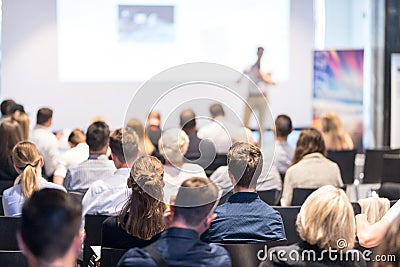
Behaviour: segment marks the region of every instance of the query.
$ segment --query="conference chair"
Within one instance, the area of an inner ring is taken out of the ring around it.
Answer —
[[[258,191],[257,192],[261,200],[270,205],[274,206],[278,205],[280,198],[281,193],[279,190],[275,189],[270,189],[272,190]]]
[[[352,202],[351,205],[352,203],[353,210],[355,215],[360,214],[361,212],[361,208],[360,204],[356,202]]]
[[[381,179],[381,186],[379,190],[379,194],[381,197],[385,197],[391,200],[395,200],[399,199],[400,193],[400,154],[384,154],[383,157],[383,165]]]
[[[13,186],[14,182],[13,180],[0,180],[0,195],[3,195],[3,191]]]
[[[127,250],[123,249],[110,248],[106,247],[102,247],[101,250],[101,257],[100,259],[101,267],[116,267],[120,259],[124,254]]]
[[[298,214],[300,210],[300,206],[282,207],[274,206],[273,208],[279,212],[282,218],[284,225],[286,235],[287,243],[288,244],[292,244],[301,241],[301,240],[298,233],[296,229],[296,224],[297,214]]]
[[[6,267],[26,267],[28,266],[27,263],[26,259],[22,252],[23,251],[15,250],[0,250],[0,265]]]
[[[92,253],[90,246],[101,246],[102,227],[103,221],[109,216],[105,215],[86,215],[85,218],[85,228],[86,236],[84,241],[83,258],[83,265],[81,266],[88,266]]]
[[[291,206],[301,206],[309,195],[319,188],[294,188],[293,191],[292,197]]]
[[[219,200],[218,205],[221,205],[225,203],[229,198],[229,197],[233,195],[233,190],[230,191],[225,194],[225,193],[223,194]]]
[[[230,256],[232,264],[232,267],[244,267],[242,266],[251,267],[258,267],[261,262],[266,255],[268,249],[277,246],[283,246],[287,244],[287,239],[280,239],[280,240],[265,242],[266,243],[243,244],[216,244],[225,248],[228,252]]]
[[[399,149],[395,149],[384,148],[380,149],[367,149],[365,152],[365,158],[363,175],[363,184],[374,184],[381,183],[381,177],[383,169],[383,165],[384,155],[387,154],[399,154]]]
[[[71,191],[67,193],[73,196],[78,200],[79,200],[81,203],[84,196],[84,193],[72,191]]]
[[[19,228],[21,222],[21,218],[13,217],[0,216],[0,250],[19,250],[17,241],[16,236],[17,231]]]
[[[355,150],[350,150],[328,151],[327,153],[327,157],[331,160],[337,163],[340,169],[341,175],[343,182],[345,185],[349,185],[354,183],[355,161],[355,159],[357,151],[354,149]]]
[[[2,196],[0,194],[0,216],[4,216],[4,212],[2,200]]]

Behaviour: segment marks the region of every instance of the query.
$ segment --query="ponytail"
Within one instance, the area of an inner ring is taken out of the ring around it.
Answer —
[[[21,173],[16,179],[14,185],[15,186],[19,183],[20,183],[21,193],[25,198],[27,198],[31,196],[34,191],[38,191],[40,189],[37,171],[36,169],[39,162],[35,166],[30,164],[26,165],[22,172]]]

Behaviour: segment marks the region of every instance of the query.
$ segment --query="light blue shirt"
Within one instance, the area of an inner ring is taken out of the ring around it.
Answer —
[[[5,216],[7,216],[20,217],[22,212],[22,207],[25,200],[25,198],[21,193],[21,186],[19,183],[16,187],[12,187],[5,190],[3,193],[2,199],[4,212]],[[45,180],[44,178],[40,177],[39,180],[40,189],[47,188],[51,188],[61,190],[65,192],[66,192],[66,190],[63,186],[52,183]]]

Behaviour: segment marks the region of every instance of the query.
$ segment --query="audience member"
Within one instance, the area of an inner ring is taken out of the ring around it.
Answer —
[[[326,185],[332,185],[338,187],[342,187],[343,185],[339,167],[336,163],[326,158],[325,155],[326,151],[324,141],[320,132],[316,129],[310,128],[302,131],[298,139],[291,167],[289,167],[285,175],[284,181],[283,192],[281,202],[282,206],[286,206],[291,205],[293,189],[296,188],[317,188]]]
[[[184,163],[184,155],[187,151],[189,143],[189,139],[185,132],[177,128],[175,128],[164,131],[159,141],[159,147],[161,155],[165,158],[164,175],[164,180],[165,184],[164,191],[164,200],[169,203],[171,196],[176,196],[178,189],[182,182],[191,177],[206,177],[206,175],[203,168],[196,164]]]
[[[233,125],[225,120],[225,113],[223,108],[221,104],[217,103],[211,105],[209,111],[210,111],[211,121],[210,123],[200,128],[198,132],[198,137],[202,139],[208,139],[212,141],[215,145],[217,154],[226,155],[229,149],[232,144],[231,135],[235,131]]]
[[[23,135],[23,139],[26,140],[30,139],[29,138],[30,130],[30,122],[29,118],[27,114],[23,112],[16,112],[12,115],[12,119],[18,122],[21,127]]]
[[[197,164],[205,168],[209,167],[214,160],[216,155],[215,145],[210,141],[206,139],[202,139],[197,136],[196,121],[196,116],[193,110],[187,109],[182,111],[180,115],[180,125],[181,127],[189,137],[189,144],[188,149],[184,156],[185,163],[186,162]]]
[[[354,148],[353,142],[349,134],[344,130],[341,122],[338,116],[334,113],[327,113],[321,118],[321,122],[322,134],[325,142],[326,150],[350,150]]]
[[[355,235],[354,212],[351,204],[343,190],[328,185],[320,188],[311,194],[303,204],[297,217],[296,224],[300,237],[303,241],[284,247],[275,247],[269,250],[267,260],[261,263],[259,267],[272,266],[365,266],[365,261],[359,251],[353,250],[355,239]]]
[[[214,244],[208,244],[201,241],[199,237],[209,226],[211,222],[215,217],[213,212],[218,196],[218,190],[214,184],[205,178],[194,177],[184,181],[179,190],[175,202],[171,203],[170,209],[166,214],[165,221],[167,229],[161,235],[160,239],[155,242],[151,245],[143,249],[134,248],[129,250],[120,260],[118,266],[120,267],[135,266],[231,266],[231,262],[228,254],[225,249]]]
[[[161,136],[161,132],[162,132],[160,127],[161,125],[161,116],[159,112],[155,111],[151,111],[148,115],[146,122],[146,131],[149,138],[156,149],[158,148],[158,142]]]
[[[84,233],[81,229],[81,204],[77,199],[70,195],[61,191],[52,189],[44,189],[34,193],[25,203],[22,210],[22,219],[20,229],[17,234],[18,243],[20,248],[25,256],[30,267],[56,266],[71,267],[76,266],[76,259],[81,251],[84,237]]]
[[[44,171],[45,169],[44,177],[52,177],[57,166],[58,159],[59,155],[58,148],[58,141],[56,137],[52,132],[50,128],[52,124],[53,111],[48,108],[40,108],[37,113],[37,118],[36,125],[32,131],[30,137],[30,141],[34,143],[37,147],[44,160]]]
[[[82,130],[78,129],[74,129],[68,136],[68,144],[70,149],[60,155],[58,162],[57,167],[54,173],[53,181],[58,184],[62,184],[69,168],[75,165],[79,164],[88,159],[89,155],[89,147],[86,143],[86,138],[85,134]]]
[[[17,143],[12,151],[12,159],[16,170],[18,174],[13,187],[6,189],[3,193],[2,201],[3,201],[4,214],[7,216],[20,216],[23,203],[24,203],[25,199],[30,197],[34,191],[37,191],[43,188],[52,188],[67,192],[65,188],[59,185],[46,181],[42,176],[43,159],[36,147],[33,143],[26,141],[22,141]]]
[[[1,112],[0,124],[5,118],[6,118],[10,116],[11,115],[11,111],[10,109],[12,105],[16,104],[16,102],[14,100],[10,99],[6,99],[2,101],[0,106]]]
[[[142,123],[139,119],[133,118],[127,122],[126,128],[127,127],[132,128],[136,133],[138,135],[139,141],[139,147],[140,151],[144,154],[151,155],[155,152],[155,148],[152,143],[148,137],[146,132]]]
[[[111,157],[116,168],[114,174],[109,177],[96,181],[91,184],[82,201],[83,211],[83,217],[87,214],[116,215],[122,210],[122,206],[126,201],[128,197],[126,184],[126,180],[129,175],[130,169],[133,163],[136,159],[139,153],[138,142],[138,135],[130,128],[119,128],[111,133],[109,140],[109,145],[111,149]]]
[[[152,243],[160,237],[160,233],[164,230],[163,218],[166,207],[163,201],[163,185],[162,178],[156,170],[156,168],[162,168],[162,164],[156,158],[149,156],[143,156],[137,160],[132,168],[131,174],[128,179],[128,186],[131,190],[131,194],[128,200],[125,204],[118,217],[110,217],[103,222],[102,239],[102,246],[125,249],[136,247],[144,247]],[[149,169],[147,170],[136,170],[138,169]],[[144,164],[146,166],[139,166]],[[153,165],[154,163],[159,166]]]
[[[374,196],[372,197],[358,200],[358,202],[361,208],[361,213],[367,215],[367,219],[369,223],[374,223],[380,220],[386,213],[389,209],[390,207],[390,203],[389,199],[385,198],[379,198],[378,196]]]
[[[288,135],[292,132],[293,128],[292,127],[292,122],[289,116],[285,115],[279,115],[275,120],[274,132],[275,136],[274,164],[278,169],[283,178],[285,174],[290,165],[294,154],[294,150],[287,142]]]
[[[211,224],[209,230],[204,233],[202,237],[202,241],[213,243],[250,243],[270,241],[285,238],[285,232],[282,219],[279,213],[259,198],[256,192],[256,184],[262,170],[263,164],[263,159],[260,149],[254,145],[242,142],[237,142],[228,150],[228,170],[229,176],[234,187],[233,190],[234,194],[223,204],[216,209],[216,218]]]
[[[89,158],[81,163],[77,165],[70,167],[63,182],[64,185],[68,191],[73,191],[86,192],[89,187],[94,181],[103,179],[112,176],[115,170],[115,167],[113,161],[108,159],[106,154],[109,147],[109,139],[110,133],[109,126],[104,122],[98,121],[91,124],[88,128],[86,134],[86,141],[89,147]]]
[[[0,180],[14,180],[18,175],[14,167],[12,160],[12,150],[16,144],[24,139],[23,136],[22,130],[20,126],[16,121],[11,118],[5,118],[0,125]]]
[[[391,224],[386,233],[382,243],[377,250],[377,255],[380,255],[382,261],[377,261],[374,263],[374,267],[393,267],[400,266],[400,230],[399,232],[400,226],[400,216],[398,216]]]
[[[380,220],[372,224],[368,222],[368,216],[365,214],[360,214],[356,215],[357,235],[360,245],[367,248],[375,247],[381,243],[388,229],[395,219],[396,217],[400,215],[400,200],[398,200]]]

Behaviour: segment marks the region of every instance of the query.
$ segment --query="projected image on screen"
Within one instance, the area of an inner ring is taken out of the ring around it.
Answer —
[[[241,0],[237,1],[225,0],[84,0],[57,0],[58,76],[61,82],[143,82],[160,72],[177,65],[194,62],[208,62],[222,64],[241,72],[256,62],[256,47],[261,46],[265,47],[262,66],[264,72],[271,72],[274,78],[279,82],[287,80],[289,75],[289,34],[290,0]]]
[[[118,22],[119,29],[119,41],[129,41],[142,43],[153,42],[172,42],[174,39],[174,6],[154,6],[132,5],[118,5],[119,23]]]

